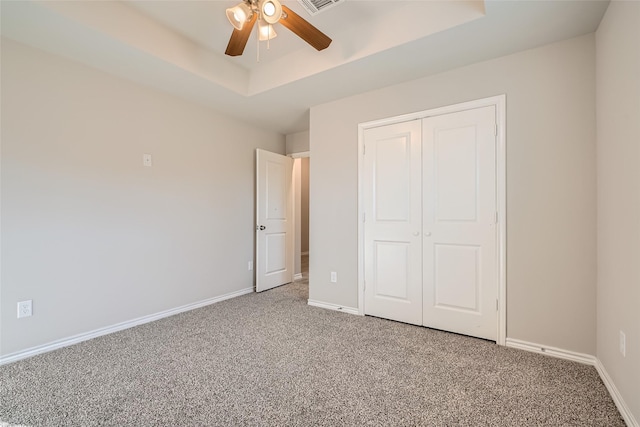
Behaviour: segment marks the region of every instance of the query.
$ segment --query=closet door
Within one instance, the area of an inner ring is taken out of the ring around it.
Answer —
[[[421,120],[407,122],[364,130],[364,175],[363,183],[365,219],[364,225],[365,305],[365,314],[381,317],[418,325],[422,325],[422,242],[421,223],[422,219],[421,164]]]
[[[480,108],[423,119],[423,231],[424,237],[423,260],[424,289],[423,322],[425,326],[493,340],[497,338],[497,256],[496,233],[496,131],[495,106]]]

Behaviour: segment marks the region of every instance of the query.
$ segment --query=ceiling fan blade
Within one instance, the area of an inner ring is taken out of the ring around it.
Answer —
[[[226,55],[233,56],[237,56],[242,55],[252,30],[257,18],[257,14],[255,12],[252,17],[249,21],[245,23],[241,30],[234,29],[225,52]]]
[[[303,18],[284,5],[282,5],[283,12],[285,12],[279,22],[304,40],[318,51],[325,49],[331,44],[332,40],[327,36]]]

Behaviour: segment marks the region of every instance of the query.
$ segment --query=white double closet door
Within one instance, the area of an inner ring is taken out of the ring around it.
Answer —
[[[496,116],[495,105],[364,130],[363,200],[365,216],[364,229],[364,310],[366,314],[493,340],[497,338],[497,307],[496,158]]]

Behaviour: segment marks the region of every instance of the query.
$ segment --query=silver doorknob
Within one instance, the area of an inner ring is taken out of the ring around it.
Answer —
[[[265,226],[261,225],[256,227],[258,228],[256,229],[261,230],[265,230],[266,228]]]
[[[428,237],[431,236],[431,232],[425,232],[424,235]]]
[[[414,237],[415,235],[416,237],[419,236],[420,233],[417,231],[412,233]]]

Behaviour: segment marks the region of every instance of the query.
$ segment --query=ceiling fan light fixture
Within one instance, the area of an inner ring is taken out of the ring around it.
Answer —
[[[269,24],[273,24],[277,23],[280,19],[282,15],[282,6],[278,0],[260,0],[259,4],[259,8],[262,18]]]
[[[229,21],[238,31],[242,30],[244,23],[248,21],[251,17],[253,13],[251,9],[246,3],[243,2],[233,7],[226,9],[226,14]]]
[[[258,31],[260,41],[266,41],[276,38],[277,34],[275,30],[271,24],[269,24],[263,20],[259,20],[258,23],[259,33]]]
[[[253,28],[258,20],[257,37],[258,53],[261,40],[266,40],[269,48],[268,40],[277,37],[272,25],[278,23],[291,31],[318,51],[326,49],[333,42],[330,38],[292,10],[281,4],[279,0],[245,0],[235,8],[227,9],[227,15],[234,28],[225,51],[226,55],[234,57],[242,54],[251,35]],[[246,22],[241,22],[244,14]],[[237,20],[238,26],[235,25]]]

